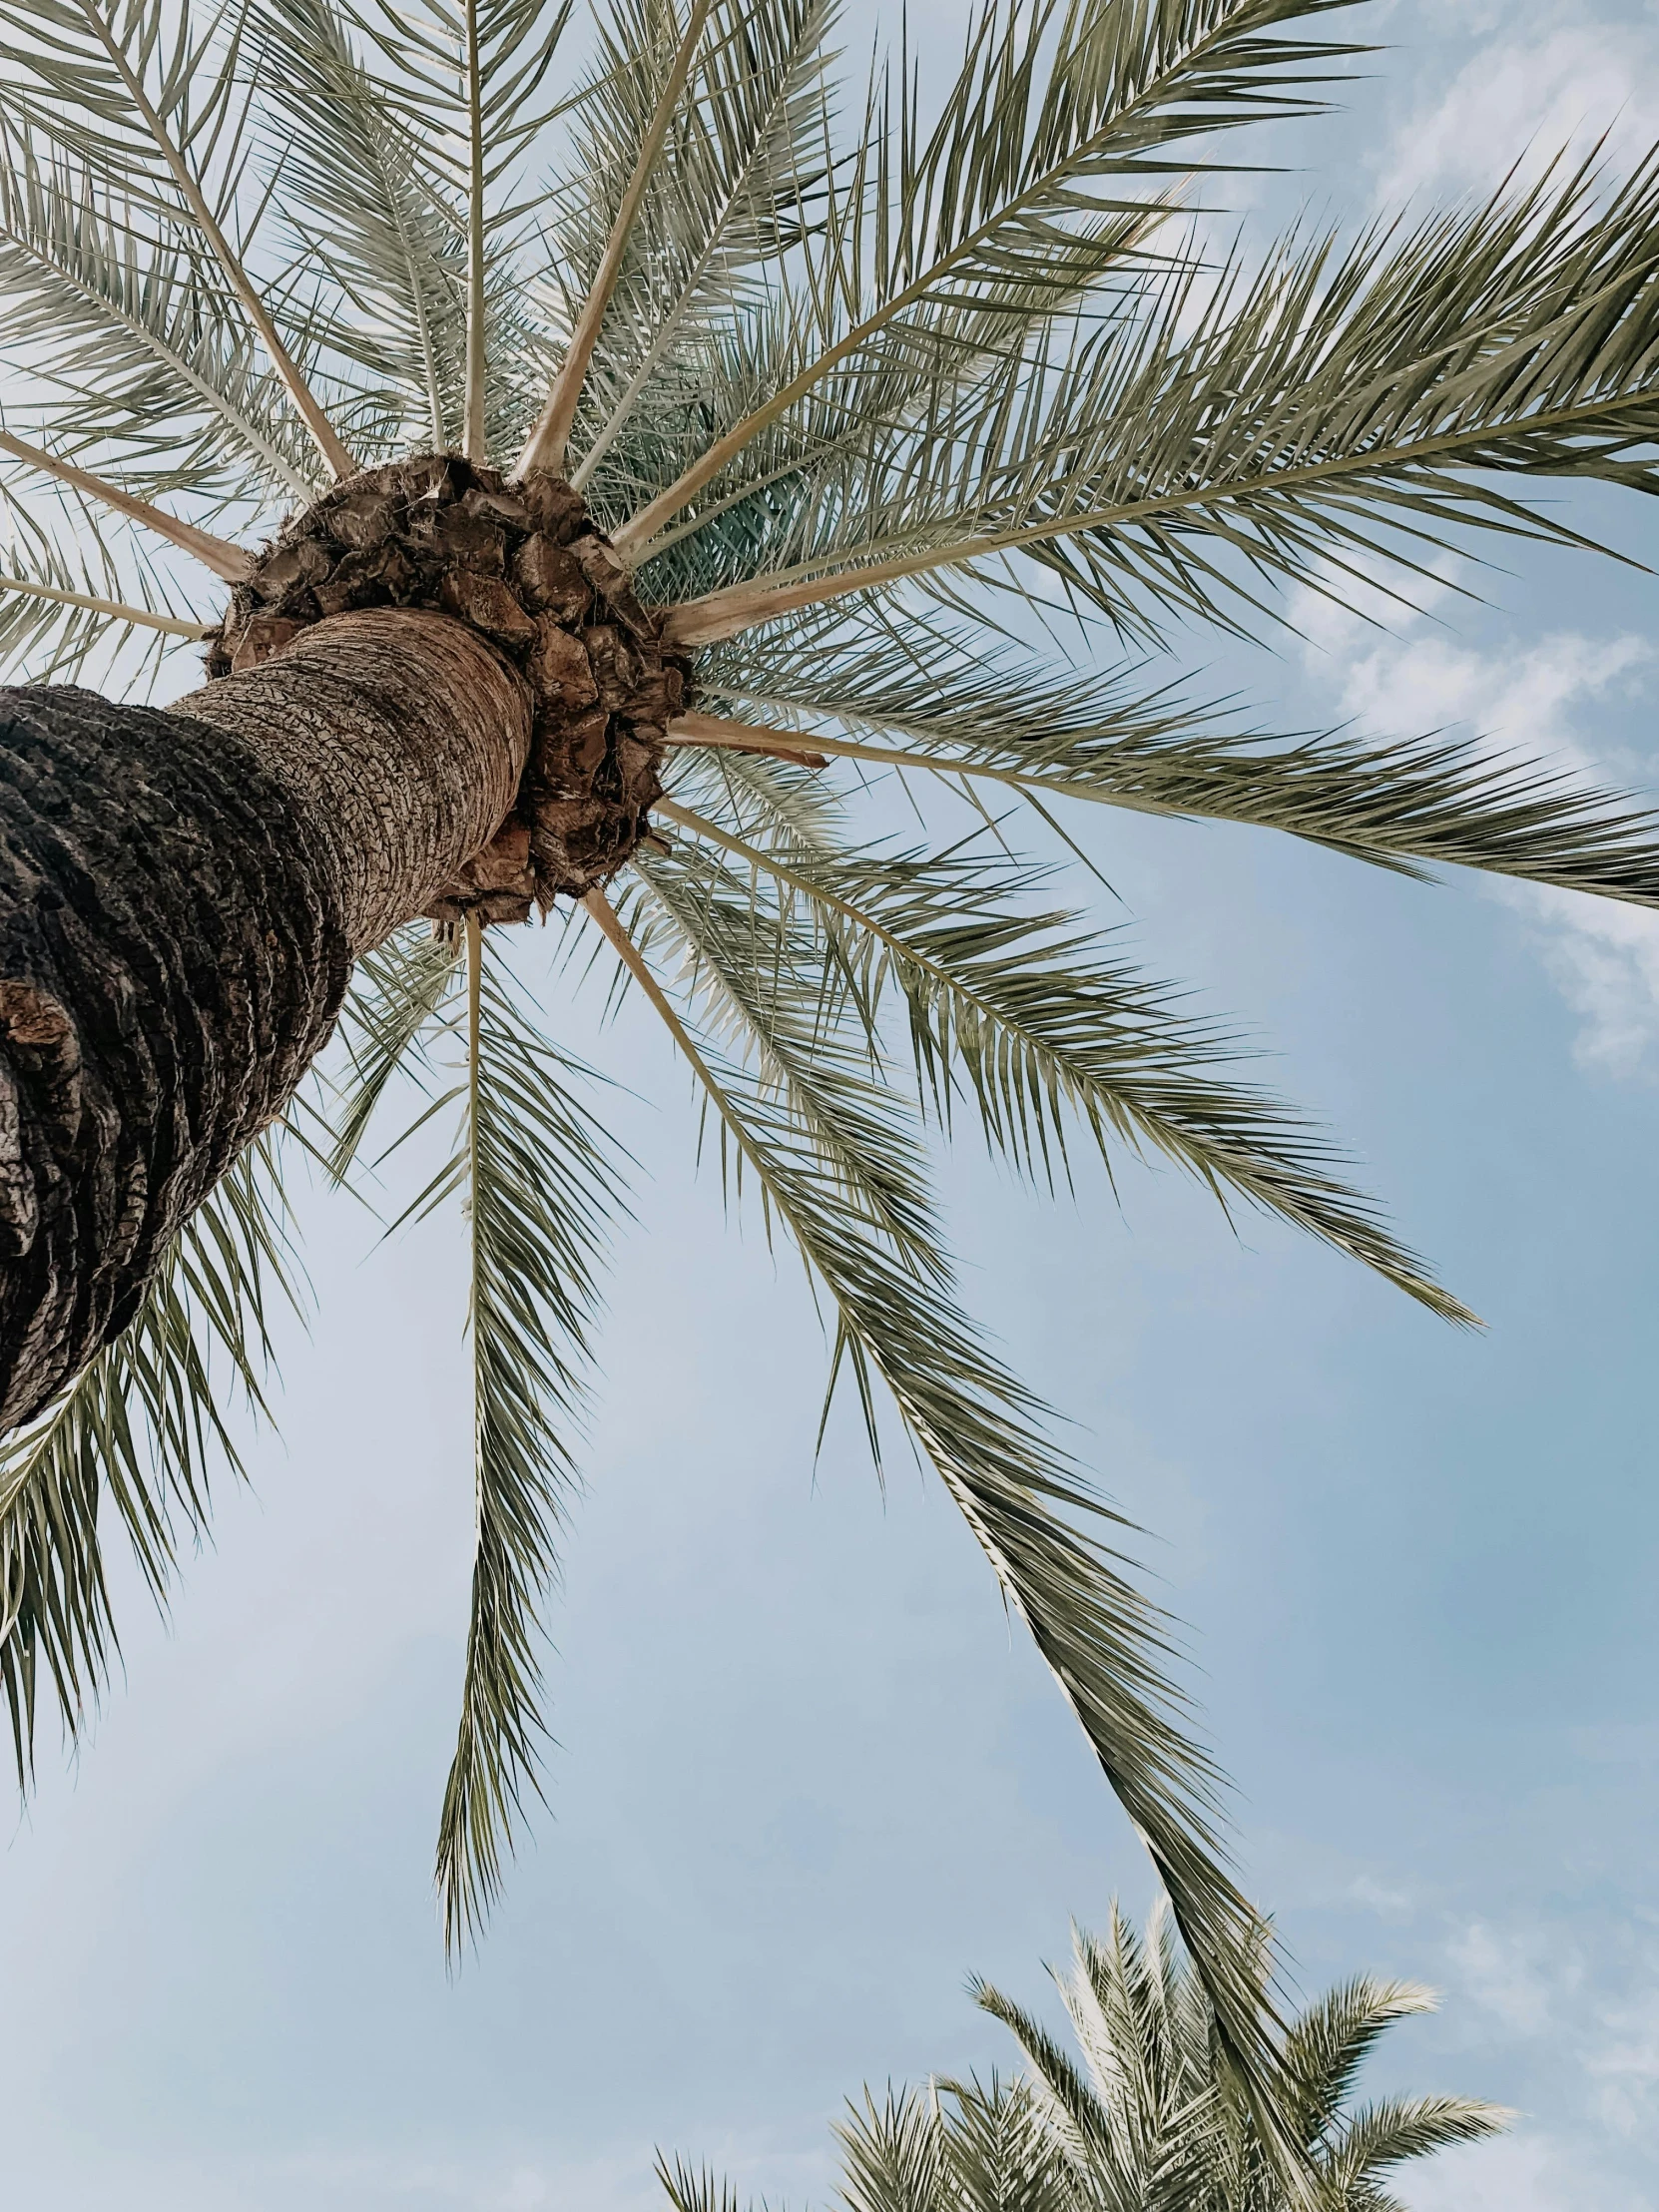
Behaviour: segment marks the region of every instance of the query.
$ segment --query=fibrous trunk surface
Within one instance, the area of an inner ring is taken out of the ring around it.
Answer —
[[[530,750],[532,707],[527,683],[475,631],[428,613],[360,612],[320,621],[263,665],[213,684],[166,712],[119,704],[68,686],[0,691],[0,1431],[40,1410],[129,1320],[168,1241],[247,1141],[281,1110],[330,1031],[355,955],[436,902],[513,807]]]
[[[497,472],[453,456],[427,456],[372,469],[343,482],[283,528],[234,598],[209,660],[210,676],[248,670],[284,651],[305,628],[345,609],[396,607],[438,611],[476,631],[524,675],[535,701],[531,756],[509,824],[433,905],[434,918],[451,918],[471,906],[487,921],[525,919],[533,901],[545,911],[559,894],[578,898],[613,874],[648,831],[648,810],[659,795],[666,722],[687,705],[688,660],[661,649],[659,617],[636,600],[630,577],[569,483],[541,472],[510,483]]]
[[[170,1236],[248,1141],[285,1100],[329,1030],[349,973],[351,951],[343,902],[316,820],[251,748],[181,715],[115,705],[71,686],[0,694],[0,1429],[40,1409],[131,1317]]]

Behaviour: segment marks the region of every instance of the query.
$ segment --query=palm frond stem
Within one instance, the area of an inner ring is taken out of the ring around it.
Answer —
[[[695,712],[676,718],[667,726],[666,743],[671,747],[696,748],[710,747],[759,754],[785,761],[791,765],[821,769],[829,766],[829,749],[815,737],[811,751],[787,743],[787,733],[777,733]],[[833,751],[857,754],[858,748],[834,744]]]
[[[250,573],[254,562],[243,548],[166,511],[0,428],[0,450],[138,522],[193,557],[225,582],[238,583]]]
[[[595,889],[585,894],[582,903],[664,1022],[684,1056],[714,1097],[719,1095],[714,1076],[621,919],[602,890]]]
[[[622,558],[634,564],[646,559],[656,537],[694,496],[823,380],[905,309],[921,300],[974,245],[983,243],[988,225],[854,328],[717,442],[670,487],[632,517],[614,538]],[[1148,231],[1169,212],[1162,206],[1149,213],[1143,229]],[[1136,242],[1132,236],[1125,250]]]
[[[614,540],[622,557],[636,563],[662,527],[739,455],[835,370],[913,308],[973,288],[993,271],[1006,275],[1012,236],[1041,237],[1044,215],[1089,205],[1082,186],[1109,173],[1153,174],[1167,162],[1143,168],[1143,158],[1158,141],[1226,127],[1230,121],[1307,111],[1284,78],[1271,91],[1251,85],[1253,73],[1299,58],[1305,69],[1361,50],[1328,44],[1292,47],[1266,40],[1252,50],[1255,36],[1277,18],[1345,5],[1347,0],[1258,6],[1236,3],[1193,12],[1197,36],[1182,38],[1180,9],[1068,7],[1060,31],[1056,75],[1067,79],[1067,98],[1037,122],[1035,174],[990,126],[970,162],[956,143],[949,154],[951,183],[966,201],[974,191],[964,178],[982,163],[1002,165],[1007,187],[971,226],[737,424],[632,519]],[[1005,16],[988,4],[970,21],[966,55],[945,112],[958,133],[971,125],[977,95],[1007,96],[1010,114],[1021,115],[1032,62],[1058,11],[1040,3],[1027,13],[1016,3]],[[1162,194],[1143,204],[1092,203],[1122,224],[1113,257],[1132,254],[1173,211],[1174,195]],[[926,211],[930,147],[903,176],[898,226]],[[1109,98],[1091,118],[1082,88],[1094,74],[1107,79],[1121,70],[1120,98]],[[1133,55],[1138,35],[1145,38],[1146,74],[1137,81]],[[1019,51],[1022,16],[1028,37]]]
[[[148,609],[0,573],[0,592],[11,592],[93,612],[140,627],[193,640],[202,640],[212,635],[217,626],[159,614]]]
[[[873,765],[926,772],[939,777],[971,776],[999,782],[1013,789],[1081,799],[1156,815],[1173,815],[1180,811],[1082,782],[1026,774],[967,759],[941,756],[838,739],[815,731],[810,738],[811,751],[790,747],[787,734],[695,711],[677,717],[667,726],[666,739],[671,747],[708,747],[763,754],[813,768],[827,767],[830,756]]]
[[[487,459],[486,420],[487,357],[486,352],[485,164],[478,12],[478,0],[465,0],[464,25],[465,94],[468,134],[466,324],[462,451],[468,459]]]
[[[735,1146],[812,1268],[822,1271],[838,1310],[837,1356],[850,1353],[864,1389],[870,1365],[892,1390],[902,1416],[974,1532],[1010,1605],[1030,1629],[1169,1891],[1176,1918],[1212,2001],[1225,2060],[1262,2126],[1295,2212],[1314,2212],[1316,2202],[1302,2156],[1280,2121],[1284,2102],[1277,2014],[1261,1969],[1260,1921],[1221,1865],[1214,1833],[1216,1770],[1147,1700],[1165,1694],[1150,1659],[1167,1641],[1107,1562],[1109,1555],[1046,1510],[1054,1502],[1110,1512],[1071,1479],[1033,1466],[1022,1430],[1009,1430],[981,1400],[966,1404],[964,1430],[943,1409],[952,1399],[956,1372],[941,1377],[941,1395],[884,1360],[870,1330],[871,1247],[860,1239],[859,1289],[812,1229],[790,1184],[667,998],[634,938],[603,892],[594,890],[582,903],[661,1018],[692,1068]],[[913,1277],[876,1268],[880,1297],[902,1299],[916,1290]],[[986,1388],[1004,1405],[1029,1409],[1031,1401],[991,1371]]]
[[[691,69],[714,0],[694,0],[688,24],[626,189],[597,272],[546,403],[513,471],[519,477],[534,469],[561,474],[565,464],[565,450],[601,325],[653,172]]]

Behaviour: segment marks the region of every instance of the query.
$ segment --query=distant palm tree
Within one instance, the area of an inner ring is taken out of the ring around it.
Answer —
[[[1115,1908],[1105,1939],[1074,1930],[1074,1969],[1058,1980],[1082,2064],[1029,2013],[987,1983],[975,1983],[977,2002],[1014,2031],[1027,2067],[1014,2082],[937,2080],[927,2088],[865,2098],[837,2131],[842,2149],[840,2200],[849,2212],[1288,2212],[1291,2204],[1279,2162],[1221,2063],[1216,2019],[1200,1979],[1179,1958],[1167,1914],[1159,1908],[1143,1940]],[[1292,2021],[1285,2039],[1286,2128],[1303,2152],[1320,2212],[1405,2212],[1386,2185],[1396,2167],[1446,2147],[1491,2136],[1510,2118],[1499,2106],[1450,2096],[1391,2098],[1355,2106],[1356,2075],[1380,2036],[1398,2019],[1433,2009],[1432,1995],[1416,1985],[1361,1977],[1336,1987]],[[659,2171],[675,2212],[738,2212],[731,2188],[678,2162]]]
[[[1351,245],[1320,236],[1217,262],[1192,207],[1208,134],[1311,112],[1357,48],[1319,36],[1334,0],[1018,0],[977,9],[934,125],[903,71],[837,108],[826,73],[832,0],[600,0],[592,57],[567,97],[550,92],[565,0],[229,0],[200,21],[184,0],[0,0],[0,345],[12,376],[0,488],[13,527],[0,644],[49,679],[98,664],[131,695],[145,650],[209,639],[208,684],[161,711],[53,682],[5,694],[0,744],[0,1428],[25,1423],[0,1472],[0,1666],[25,1776],[43,1684],[76,1729],[113,1647],[99,1521],[113,1509],[157,1591],[206,1509],[206,1447],[229,1442],[207,1364],[216,1347],[252,1394],[286,1243],[277,1148],[284,1117],[344,1177],[397,1070],[432,1081],[454,1148],[412,1210],[454,1201],[470,1220],[478,1539],[459,1731],[437,1861],[449,1938],[477,1927],[535,1766],[536,1618],[573,1469],[570,1435],[622,1164],[599,1109],[489,926],[547,910],[661,1017],[697,1079],[729,1172],[804,1257],[872,1429],[879,1385],[967,1518],[1153,1856],[1243,2078],[1267,2081],[1274,2047],[1247,1972],[1255,1917],[1217,1859],[1213,1772],[1172,1702],[1161,1618],[1119,1574],[1095,1497],[963,1311],[925,1175],[924,1128],[966,1105],[993,1150],[1040,1184],[1066,1175],[1065,1144],[1148,1151],[1358,1257],[1442,1316],[1468,1318],[1348,1186],[1323,1136],[1225,1068],[1229,1042],[1047,896],[988,809],[1022,804],[1041,837],[1068,800],[1269,826],[1405,873],[1453,861],[1653,905],[1659,898],[1655,823],[1631,804],[1443,740],[1270,739],[1179,698],[1137,660],[1187,619],[1243,630],[1286,582],[1341,593],[1360,568],[1411,577],[1465,527],[1577,543],[1517,496],[1548,476],[1654,486],[1659,409],[1659,179],[1571,176]],[[1021,632],[1059,613],[1121,656],[1103,672],[1039,658]],[[347,1049],[326,1135],[293,1101],[338,1016]],[[916,815],[882,819],[861,797],[882,776]],[[199,604],[182,561],[229,587]]]

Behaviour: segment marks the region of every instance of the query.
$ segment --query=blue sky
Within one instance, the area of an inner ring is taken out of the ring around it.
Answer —
[[[938,1491],[895,1461],[884,1500],[849,1424],[812,1461],[825,1355],[799,1273],[725,1225],[714,1177],[694,1177],[687,1080],[634,1007],[600,1043],[586,1001],[560,1020],[632,1085],[618,1124],[643,1163],[636,1230],[619,1243],[585,1499],[552,1623],[550,1799],[481,1955],[447,1979],[430,1903],[430,1850],[459,1677],[470,1511],[457,1247],[440,1227],[379,1252],[345,1201],[307,1205],[319,1322],[283,1346],[282,1436],[253,1446],[251,1493],[224,1487],[216,1551],[189,1565],[170,1629],[130,1593],[124,1675],[74,1766],[53,1759],[0,1864],[0,2133],[15,2197],[63,2212],[624,2212],[653,2203],[652,2145],[712,2160],[772,2202],[828,2198],[830,2116],[857,2085],[1007,2059],[962,1992],[970,1968],[1037,2000],[1068,1924],[1147,1897],[1145,1867],[1050,1684],[1001,1613],[988,1574]],[[962,1146],[946,1181],[972,1299],[1025,1375],[1076,1419],[1081,1453],[1155,1538],[1145,1549],[1189,1635],[1209,1734],[1238,1783],[1238,1856],[1310,1989],[1362,1967],[1425,1978],[1444,1994],[1438,2016],[1397,2031],[1376,2080],[1492,2096],[1522,2114],[1508,2140],[1425,2168],[1406,2192],[1419,2212],[1650,2212],[1659,2202],[1659,1903],[1650,1850],[1659,1803],[1652,1341],[1659,1304],[1659,1205],[1652,1163],[1659,1048],[1659,924],[1482,881],[1425,889],[1263,835],[1122,817],[1078,825],[1124,902],[1132,947],[1269,1043],[1279,1084],[1330,1119],[1489,1334],[1460,1338],[1285,1231],[1227,1224],[1169,1175],[1081,1176],[1075,1209],[1031,1200]],[[1608,563],[1526,553],[1476,610],[1447,597],[1381,632],[1307,604],[1300,635],[1211,665],[1297,727],[1353,714],[1378,731],[1464,724],[1655,787],[1655,579]],[[1396,44],[1343,118],[1299,135],[1305,172],[1235,196],[1357,221],[1402,193],[1457,195],[1494,180],[1513,153],[1609,123],[1625,156],[1659,137],[1659,24],[1653,11],[1543,5],[1371,8],[1373,34]],[[1659,567],[1659,534],[1634,502],[1584,498],[1574,511]],[[959,11],[921,7],[924,43]]]

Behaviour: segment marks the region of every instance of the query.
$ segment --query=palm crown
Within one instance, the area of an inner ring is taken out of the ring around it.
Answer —
[[[972,1984],[979,2005],[1013,2031],[1025,2068],[1013,2082],[936,2079],[925,2092],[901,2091],[854,2107],[840,2129],[843,2204],[851,2212],[1284,2212],[1289,2201],[1278,2165],[1219,2062],[1215,2017],[1201,1984],[1180,1959],[1161,1906],[1142,1936],[1115,1909],[1104,1937],[1074,1930],[1072,1972],[1056,1978],[1078,2051],[1076,2058],[1036,2017],[987,1983]],[[1292,2131],[1326,2212],[1404,2212],[1386,2184],[1400,2164],[1498,2132],[1510,2115],[1490,2104],[1443,2094],[1353,2104],[1358,2074],[1381,2036],[1398,2020],[1433,2009],[1431,1994],[1412,1984],[1358,1977],[1327,1992],[1293,2020],[1284,2043]],[[674,2212],[739,2212],[731,2189],[679,2162],[659,2169]]]
[[[1109,1515],[962,1309],[927,1184],[925,1134],[967,1109],[992,1149],[1039,1186],[1065,1179],[1068,1144],[1163,1155],[1233,1200],[1297,1223],[1456,1322],[1470,1317],[1391,1236],[1317,1129],[1227,1070],[1231,1041],[1128,966],[1007,842],[1012,805],[1045,836],[1068,800],[1271,826],[1405,873],[1452,861],[1645,903],[1659,902],[1655,825],[1631,803],[1441,740],[1274,739],[1175,695],[1149,658],[1192,619],[1242,630],[1282,584],[1413,573],[1469,528],[1572,541],[1504,479],[1583,475],[1654,489],[1659,190],[1650,169],[1616,187],[1583,172],[1350,244],[1325,235],[1213,260],[1187,190],[1215,134],[1311,112],[1357,47],[1325,35],[1339,0],[1001,0],[972,15],[960,70],[928,123],[906,64],[839,102],[828,68],[829,0],[605,0],[575,81],[554,71],[570,8],[536,0],[237,0],[205,21],[161,0],[0,0],[13,73],[0,99],[0,281],[26,406],[0,431],[11,538],[0,642],[33,673],[67,677],[103,653],[116,679],[221,627],[194,567],[248,592],[254,539],[360,470],[450,452],[465,482],[568,478],[692,686],[661,730],[667,790],[624,871],[565,914],[664,1021],[699,1082],[727,1172],[805,1258],[874,1436],[877,1384],[962,1509],[1158,1864],[1230,2058],[1260,2082],[1277,2063],[1255,1967],[1257,1921],[1218,1859],[1215,1773],[1184,1727],[1158,1615],[1119,1572]],[[360,964],[333,1088],[289,1126],[344,1177],[399,1070],[426,1084],[419,1122],[454,1120],[453,1151],[411,1210],[458,1201],[470,1220],[478,1543],[459,1739],[441,1817],[438,1874],[452,1939],[484,1913],[536,1760],[536,1614],[574,1469],[568,1444],[623,1166],[586,1085],[474,902],[434,933],[402,931]],[[112,1644],[98,1521],[107,1498],[160,1592],[176,1544],[205,1514],[208,1444],[230,1445],[212,1356],[258,1399],[269,1285],[289,1280],[276,1131],[248,1153],[181,1235],[134,1322],[4,1460],[0,1663],[25,1774],[42,1666],[72,1727]],[[1042,659],[1021,636],[1020,609],[1048,599],[1106,647],[1103,668]],[[885,778],[924,829],[872,837],[861,795]]]

